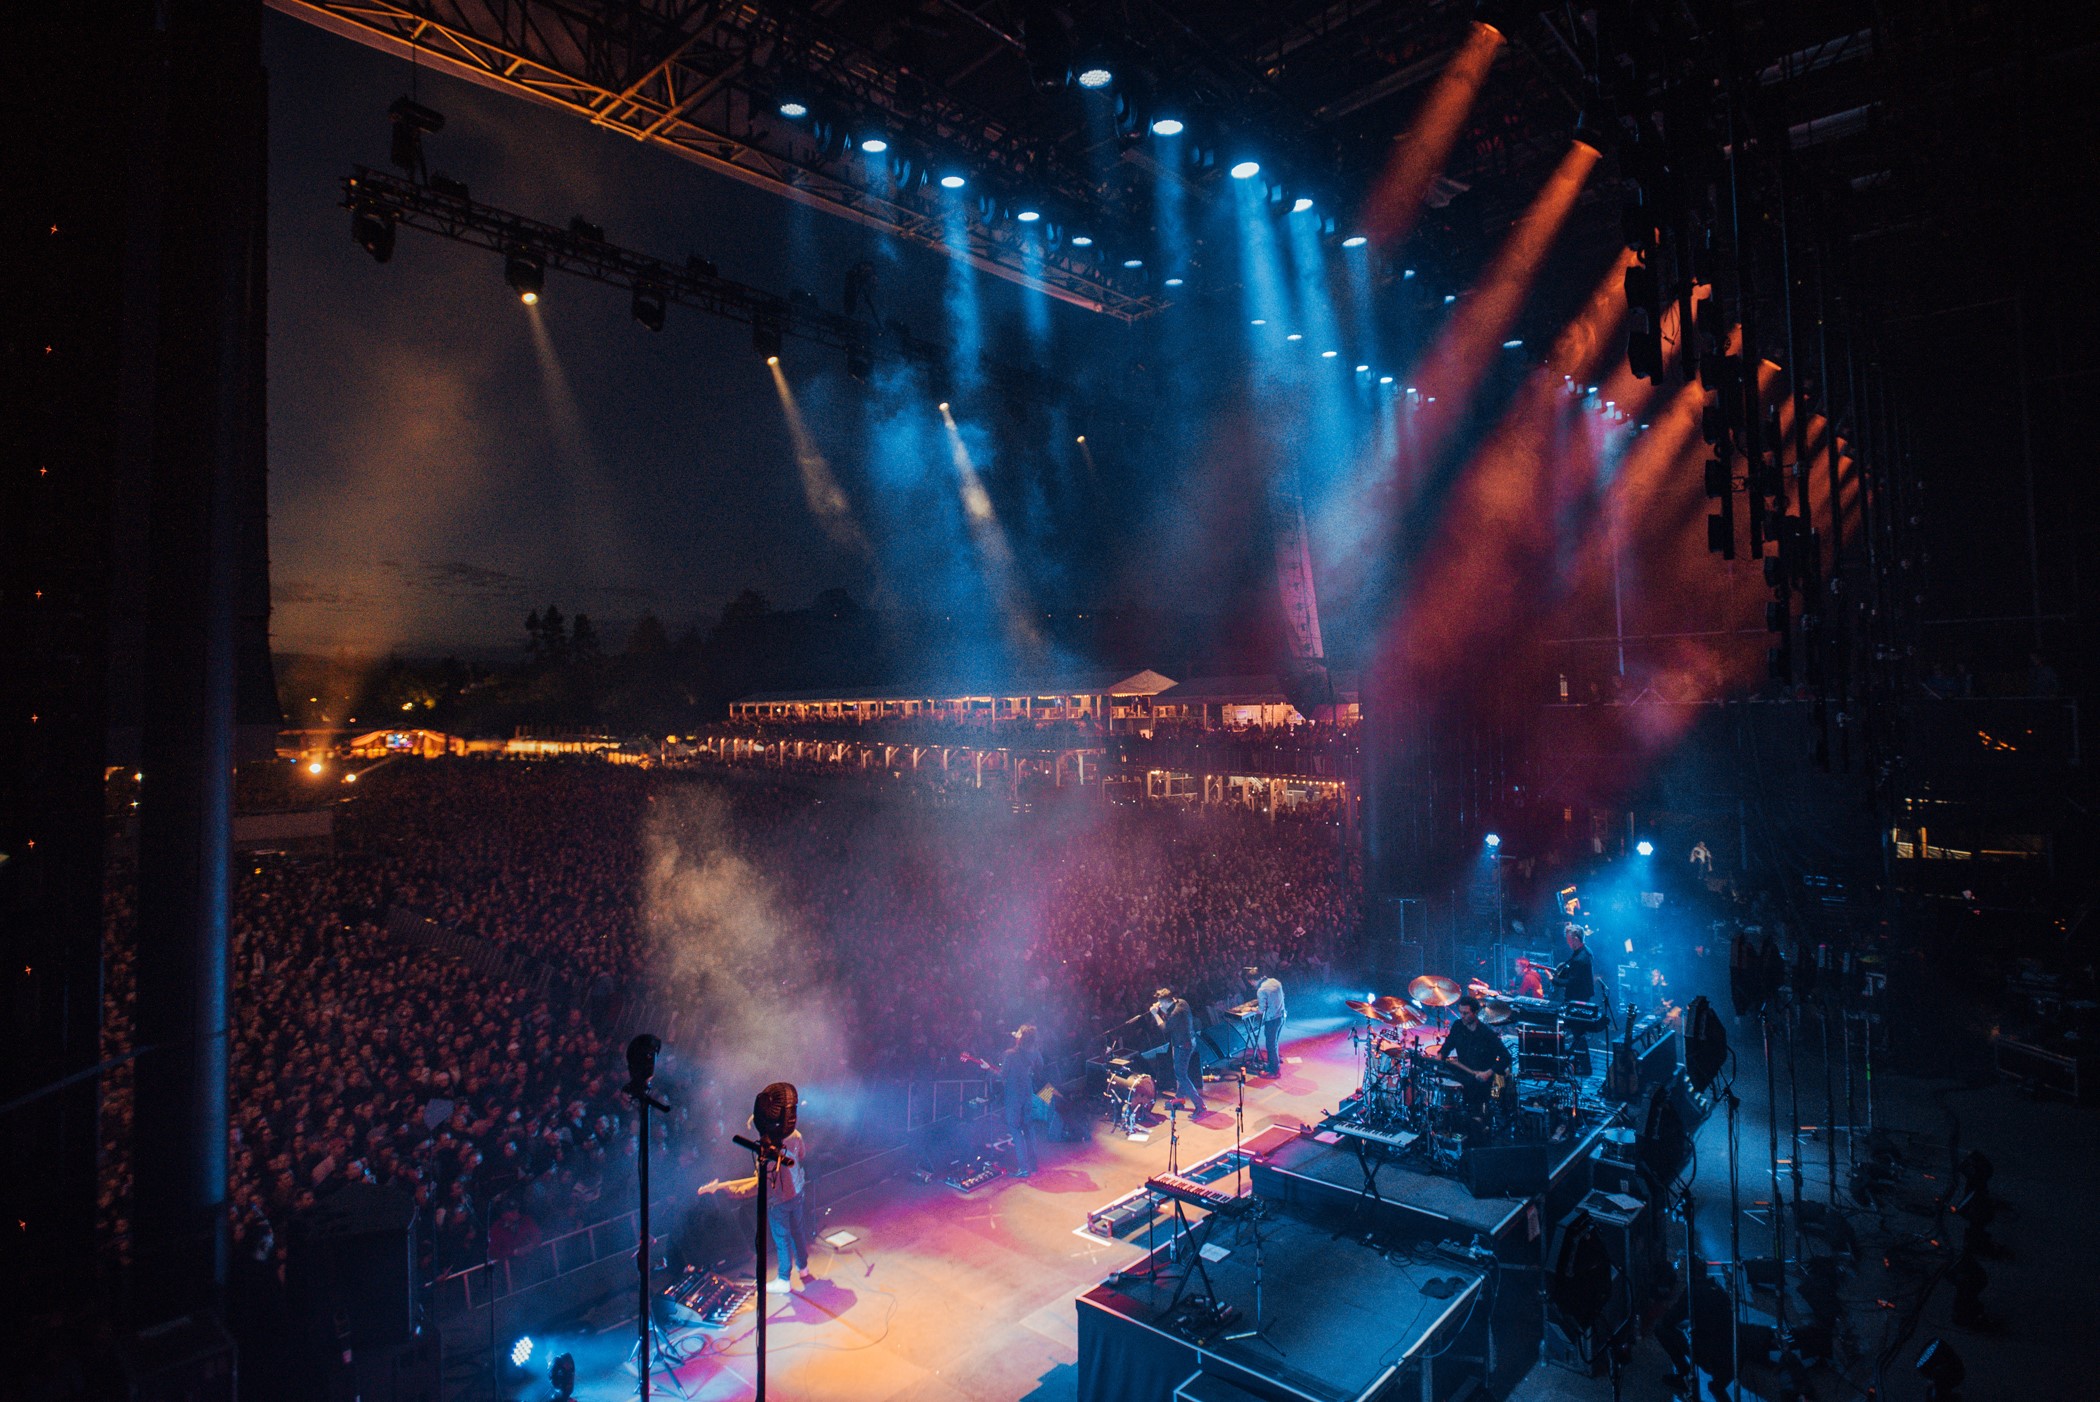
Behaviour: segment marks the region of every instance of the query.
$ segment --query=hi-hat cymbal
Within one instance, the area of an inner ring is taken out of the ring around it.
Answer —
[[[1408,987],[1409,997],[1418,1005],[1424,1007],[1445,1007],[1455,1003],[1461,995],[1460,987],[1455,980],[1445,976],[1425,974],[1411,981]]]
[[[1424,1016],[1404,999],[1391,995],[1385,995],[1374,1000],[1374,1006],[1383,1020],[1402,1026],[1417,1026],[1424,1022]]]
[[[1515,1014],[1515,1009],[1506,1001],[1499,999],[1488,999],[1483,1003],[1480,1013],[1480,1020],[1491,1025],[1501,1025],[1511,1021]]]

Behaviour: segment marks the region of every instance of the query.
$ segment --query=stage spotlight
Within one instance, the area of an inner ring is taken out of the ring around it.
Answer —
[[[1300,333],[1289,333],[1286,337],[1287,342],[1301,342],[1304,336]]]
[[[1023,223],[1037,223],[1041,218],[1040,212],[1031,208],[1024,208],[1015,215],[1017,221]]]
[[[806,103],[795,97],[787,97],[779,101],[777,110],[781,115],[790,119],[799,119],[808,115],[810,109]]]
[[[1127,269],[1136,269],[1143,267],[1143,259],[1133,257],[1123,260],[1122,266]]]
[[[1111,85],[1113,81],[1113,72],[1105,64],[1098,62],[1088,62],[1078,69],[1075,80],[1081,88],[1091,91],[1098,91]]]
[[[1252,178],[1259,173],[1261,168],[1258,162],[1247,160],[1233,165],[1228,172],[1234,180],[1244,180]]]
[[[1368,241],[1366,236],[1360,235],[1352,235],[1342,241],[1342,247],[1351,249],[1364,246]]]
[[[1491,832],[1485,835],[1484,842],[1489,849],[1497,849],[1501,844],[1501,839],[1497,833]],[[1391,377],[1385,377],[1388,381]]]
[[[1586,106],[1579,115],[1572,136],[1574,141],[1601,155],[1609,144],[1609,136],[1602,118],[1596,115],[1594,106]]]
[[[634,291],[631,303],[631,314],[636,321],[653,332],[660,332],[665,324],[667,307],[662,291],[638,286]]]
[[[1301,196],[1294,199],[1291,208],[1292,213],[1302,213],[1311,210],[1315,204],[1311,198]]]
[[[946,401],[942,401],[937,404],[937,411],[946,414],[950,411],[950,404]]]
[[[1075,247],[1091,247],[1094,242],[1091,236],[1080,234],[1072,237],[1069,242]]]
[[[1253,318],[1250,324],[1254,326],[1265,326],[1268,321],[1264,318]]]
[[[1330,349],[1321,352],[1321,358],[1335,358],[1339,355],[1337,350]]]
[[[1394,377],[1389,375],[1384,375],[1379,378],[1380,385],[1390,385],[1394,383]]]
[[[1455,293],[1447,293],[1443,298],[1444,305],[1450,305],[1456,303],[1457,297]]]
[[[389,213],[364,209],[353,211],[352,228],[353,241],[363,248],[377,263],[383,264],[389,261],[395,248],[397,228],[394,216]]]
[[[544,285],[544,262],[538,255],[517,250],[506,256],[504,279],[518,294],[524,305],[535,305],[539,299]]]
[[[1355,372],[1359,374],[1367,373],[1370,367],[1364,364],[1360,364],[1355,367]]]
[[[770,355],[766,357],[766,363],[769,367],[778,366],[781,358],[777,355]]]
[[[1184,131],[1184,124],[1180,119],[1172,117],[1160,117],[1153,120],[1150,127],[1153,133],[1164,136],[1172,136],[1180,134]]]
[[[1163,285],[1167,287],[1180,287],[1184,285],[1184,279],[1178,276],[1165,279]]]
[[[314,760],[308,764],[308,772],[312,775],[318,775],[322,773],[324,767],[322,762],[318,760]]]
[[[940,178],[939,183],[943,189],[955,190],[963,188],[967,182],[962,175],[951,173]]]
[[[1654,847],[1651,840],[1641,839],[1636,845],[1636,853],[1642,857],[1648,857],[1653,855]]]
[[[780,320],[772,314],[762,314],[752,322],[752,344],[754,352],[771,364],[776,363],[783,346],[783,330]]]
[[[534,1340],[529,1336],[521,1336],[512,1345],[509,1352],[509,1359],[513,1367],[524,1367],[531,1358],[535,1347]]]
[[[1520,338],[1512,338],[1504,341],[1502,345],[1505,350],[1521,349],[1525,342]]]
[[[885,137],[871,135],[861,140],[859,144],[861,149],[867,154],[881,154],[889,150],[889,144]]]
[[[1403,269],[1403,280],[1412,280],[1416,275],[1416,270],[1411,268]]]

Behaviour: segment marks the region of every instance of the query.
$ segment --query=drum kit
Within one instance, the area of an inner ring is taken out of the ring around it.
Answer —
[[[1559,1042],[1566,1008],[1543,1000],[1506,994],[1476,979],[1464,986],[1444,975],[1424,974],[1408,982],[1406,997],[1387,995],[1342,1001],[1361,1020],[1351,1033],[1362,1062],[1360,1090],[1351,1120],[1379,1134],[1411,1134],[1422,1138],[1432,1160],[1445,1167],[1456,1167],[1467,1141],[1485,1131],[1490,1138],[1551,1138],[1571,1117],[1578,1098],[1565,1055],[1546,1062],[1525,1057],[1523,1044],[1511,1046],[1513,1060],[1524,1078],[1497,1081],[1483,1123],[1468,1116],[1460,1082],[1424,1044],[1440,1040],[1447,1010],[1467,993],[1481,1001],[1481,1021],[1495,1028],[1506,1042],[1543,1030]]]
[[[1155,1079],[1128,1055],[1115,1055],[1108,1063],[1105,1093],[1112,1106],[1116,1124],[1126,1133],[1135,1133],[1158,1097]]]

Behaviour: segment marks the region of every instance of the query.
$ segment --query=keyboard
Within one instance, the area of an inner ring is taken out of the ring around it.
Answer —
[[[1340,1135],[1379,1144],[1397,1150],[1404,1150],[1419,1137],[1416,1133],[1405,1131],[1382,1131],[1345,1123],[1336,1123],[1331,1126],[1334,1132]]]
[[[1145,1186],[1149,1192],[1174,1199],[1206,1210],[1228,1214],[1242,1211],[1251,1206],[1253,1200],[1172,1174],[1161,1174],[1148,1179]]]

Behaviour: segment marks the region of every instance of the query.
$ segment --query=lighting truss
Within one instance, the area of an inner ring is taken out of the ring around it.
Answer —
[[[896,322],[880,324],[830,311],[801,296],[788,298],[723,276],[698,261],[681,265],[622,247],[573,228],[552,225],[360,165],[343,182],[342,208],[507,256],[522,249],[538,257],[546,268],[626,290],[659,294],[664,300],[747,325],[758,325],[853,356],[901,358],[941,376],[948,369],[950,352],[942,344],[915,337]],[[1048,400],[1054,392],[1043,376],[1031,370],[987,360],[980,368],[985,378],[1021,400]]]
[[[556,107],[734,178],[891,234],[1075,305],[1130,321],[1164,308],[1165,300],[1122,285],[1113,268],[1044,240],[1039,228],[970,218],[959,245],[950,235],[952,196],[876,172],[839,141],[841,121],[880,124],[924,154],[964,160],[990,186],[1010,183],[1110,226],[1103,189],[1059,160],[1052,146],[944,93],[937,84],[912,82],[889,63],[825,28],[824,8],[693,0],[271,0],[272,7],[317,26],[454,76]],[[820,88],[837,114],[828,137],[815,123],[781,118],[772,90],[782,80]]]

